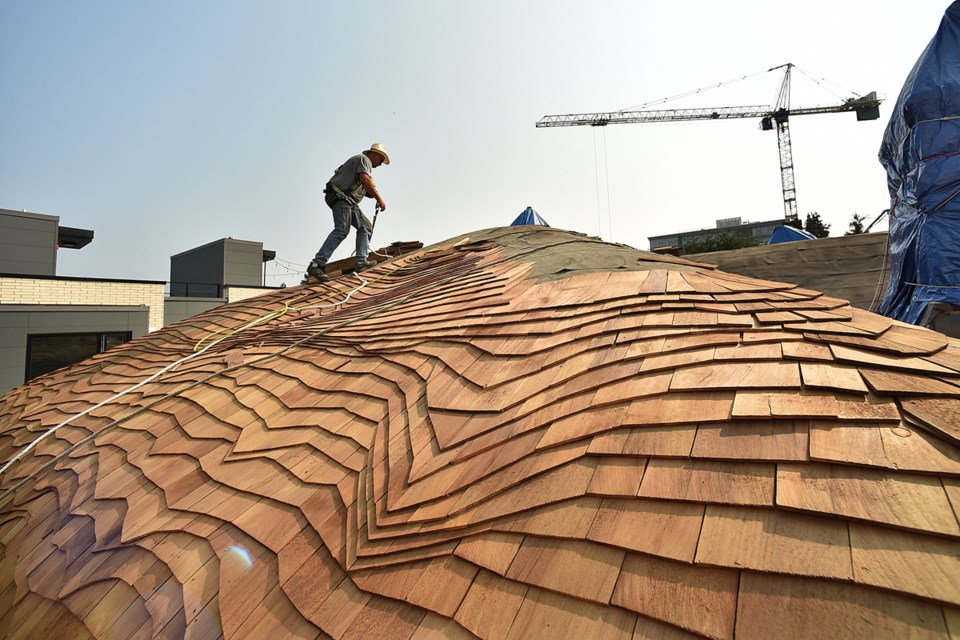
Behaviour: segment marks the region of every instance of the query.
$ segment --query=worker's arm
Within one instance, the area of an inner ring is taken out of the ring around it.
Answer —
[[[366,173],[359,173],[358,177],[366,192],[368,194],[377,200],[379,208],[382,211],[386,209],[386,205],[379,193],[371,176]]]

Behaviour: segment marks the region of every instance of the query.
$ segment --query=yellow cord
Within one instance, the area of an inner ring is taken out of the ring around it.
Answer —
[[[225,339],[251,327],[259,325],[282,316],[290,311],[296,311],[309,308],[341,294],[341,291],[333,291],[308,304],[303,304],[299,306],[291,306],[292,303],[310,294],[305,293],[284,302],[284,308],[269,312],[252,322],[245,323],[239,327],[231,329],[224,327],[210,333],[199,340],[193,348],[194,353],[199,351],[204,343],[222,333],[227,332],[221,339]],[[407,267],[407,263],[392,268],[383,274],[366,282],[365,286],[379,281]]]
[[[276,310],[266,313],[253,321],[244,323],[240,327],[231,329],[224,327],[210,333],[199,340],[194,346],[193,351],[197,352],[206,341],[215,337],[224,332],[228,332],[222,339],[232,336],[240,331],[263,323],[286,314],[290,309],[290,303],[304,297],[309,294],[303,294],[295,297],[289,301],[285,301],[283,309]]]

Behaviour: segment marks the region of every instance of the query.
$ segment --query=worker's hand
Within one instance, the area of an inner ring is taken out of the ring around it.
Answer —
[[[384,211],[386,209],[386,205],[384,201],[382,199],[378,199],[377,206],[377,207],[380,211]]]

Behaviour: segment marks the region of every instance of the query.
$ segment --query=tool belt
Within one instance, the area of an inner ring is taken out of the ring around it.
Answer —
[[[331,182],[327,182],[325,186],[324,191],[326,204],[332,209],[337,200],[341,200],[350,205],[352,213],[351,218],[351,225],[355,228],[359,229],[359,225],[363,225],[368,234],[373,232],[373,224],[365,215],[359,207],[357,201]]]

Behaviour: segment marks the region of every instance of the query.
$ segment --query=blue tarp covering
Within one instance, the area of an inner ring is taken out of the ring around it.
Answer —
[[[767,245],[804,240],[816,239],[816,236],[807,231],[784,225],[775,228]]]
[[[891,204],[889,251],[890,261],[890,282],[878,311],[884,315],[916,325],[930,302],[947,302],[960,306],[960,138],[960,4],[959,0],[950,4],[935,36],[921,55],[905,82],[883,137],[879,158],[887,173]]]
[[[509,226],[531,225],[550,226],[533,208],[528,206]]]

